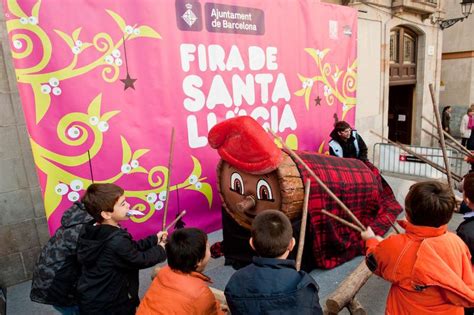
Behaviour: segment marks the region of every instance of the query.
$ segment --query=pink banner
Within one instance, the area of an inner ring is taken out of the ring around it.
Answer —
[[[57,228],[63,211],[79,198],[91,182],[112,182],[125,188],[128,201],[146,215],[133,218],[124,224],[136,238],[158,230],[161,226],[165,199],[169,198],[168,223],[183,209],[188,210],[184,220],[188,226],[196,226],[210,232],[220,227],[220,200],[216,188],[217,153],[208,146],[207,135],[210,128],[224,119],[238,115],[249,115],[281,135],[292,148],[325,152],[335,117],[353,123],[355,114],[357,13],[351,8],[310,1],[281,0],[277,1],[233,0],[212,2],[171,0],[103,1],[68,0],[60,2],[24,0],[4,0],[5,15],[20,93],[51,232]],[[172,127],[176,132],[172,168],[167,170]],[[171,192],[166,197],[166,184],[169,177]]]

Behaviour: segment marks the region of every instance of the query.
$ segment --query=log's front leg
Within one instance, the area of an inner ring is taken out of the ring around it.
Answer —
[[[367,315],[367,313],[360,302],[354,297],[349,303],[347,306],[347,308],[349,311],[351,315]]]

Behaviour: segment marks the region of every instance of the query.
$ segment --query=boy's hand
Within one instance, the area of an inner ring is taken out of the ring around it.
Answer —
[[[372,227],[367,227],[367,230],[362,232],[361,233],[361,238],[365,241],[372,238],[375,238],[376,236],[372,229],[370,228]]]
[[[161,231],[157,233],[158,242],[158,246],[159,245],[163,247],[165,246],[167,240],[168,232],[166,231]]]

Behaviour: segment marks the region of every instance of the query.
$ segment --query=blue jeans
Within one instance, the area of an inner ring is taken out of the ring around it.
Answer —
[[[63,315],[79,315],[79,306],[71,306],[67,307],[55,306],[53,304],[54,309],[55,309],[61,313]]]

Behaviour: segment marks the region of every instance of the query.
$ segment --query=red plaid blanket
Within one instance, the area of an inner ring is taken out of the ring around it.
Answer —
[[[307,152],[299,151],[298,154],[318,176],[354,214],[365,226],[371,226],[377,235],[384,235],[390,227],[389,217],[393,223],[396,217],[403,209],[397,201],[390,187],[383,179],[375,166],[369,163],[365,164],[359,160],[335,157]],[[308,209],[310,220],[310,228],[314,236],[313,245],[313,253],[316,265],[321,268],[333,268],[359,255],[363,254],[364,244],[360,237],[360,233],[320,213],[320,209],[325,209],[352,223],[350,218],[330,196],[326,193],[300,164],[295,160],[304,180],[311,179],[311,189]]]

